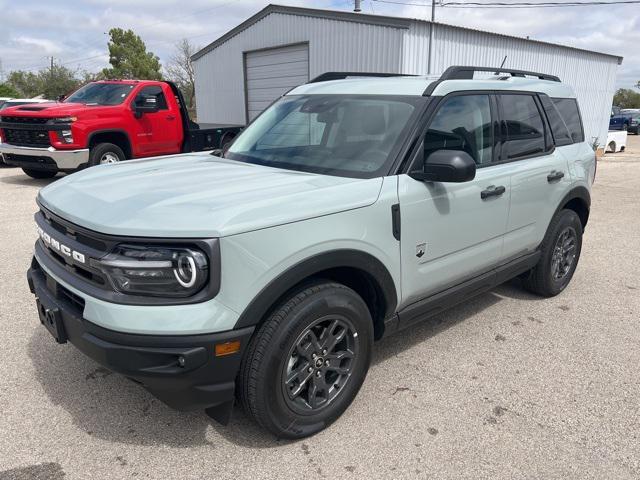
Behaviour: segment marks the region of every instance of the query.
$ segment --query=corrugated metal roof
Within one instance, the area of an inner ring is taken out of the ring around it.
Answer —
[[[269,15],[273,13],[278,13],[338,20],[406,29],[410,27],[411,22],[417,22],[429,24],[432,22],[422,19],[378,15],[332,10],[318,9],[271,4],[217,39],[193,55],[192,60],[198,59]],[[503,34],[437,22],[433,22],[436,25],[441,25],[451,28],[488,34],[506,38],[516,39],[530,42],[597,54],[616,58],[621,65],[623,57],[616,55],[569,46],[527,38]]]

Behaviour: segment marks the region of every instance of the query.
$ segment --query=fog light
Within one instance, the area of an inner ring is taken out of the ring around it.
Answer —
[[[240,341],[236,340],[215,345],[215,356],[224,356],[236,353],[240,350]]]
[[[70,130],[62,130],[58,132],[58,136],[60,140],[61,141],[68,144],[73,143],[73,138],[72,131]]]

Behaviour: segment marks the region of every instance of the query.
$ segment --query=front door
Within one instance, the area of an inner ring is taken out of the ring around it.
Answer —
[[[462,183],[422,182],[403,174],[398,177],[399,198],[401,215],[402,298],[399,307],[403,307],[488,271],[500,262],[509,207],[510,187],[509,165],[494,164],[495,153],[494,128],[495,110],[493,97],[488,94],[465,94],[445,97],[441,102],[424,135],[424,155],[440,149],[463,150],[473,157],[477,165],[477,172],[474,180]]]
[[[180,115],[169,107],[165,93],[160,85],[146,86],[139,92],[134,101],[144,95],[149,100],[155,100],[158,111],[144,113],[138,118],[134,118],[136,141],[138,147],[136,156],[140,157],[149,156],[180,153],[181,136]]]

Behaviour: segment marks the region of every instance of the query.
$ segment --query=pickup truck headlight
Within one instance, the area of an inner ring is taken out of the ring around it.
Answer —
[[[61,124],[69,124],[75,122],[77,119],[77,117],[62,117],[58,118],[54,118],[50,120],[47,121],[48,124],[54,124],[52,125]]]
[[[108,278],[113,288],[123,294],[179,298],[192,296],[199,291],[206,285],[209,275],[209,267],[206,255],[202,252],[195,248],[128,245],[118,245],[114,250],[99,261],[98,266]]]

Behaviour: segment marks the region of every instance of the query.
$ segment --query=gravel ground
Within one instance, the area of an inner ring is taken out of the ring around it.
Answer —
[[[29,179],[18,169],[0,169],[0,239],[0,333],[4,341],[0,371],[0,479],[173,478],[187,479],[312,478],[591,479],[640,479],[640,378],[637,370],[640,363],[640,154],[640,137],[631,137],[627,153],[608,155],[599,164],[590,220],[578,269],[568,289],[556,298],[544,300],[523,292],[515,283],[506,284],[411,330],[378,343],[370,373],[358,397],[342,418],[324,432],[300,442],[277,441],[252,424],[238,407],[229,426],[219,427],[200,412],[186,414],[172,411],[133,383],[98,366],[69,345],[59,347],[39,323],[25,277],[35,237],[32,215],[36,210],[35,193],[48,182]]]

